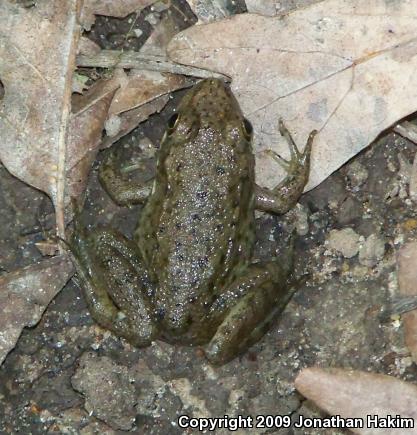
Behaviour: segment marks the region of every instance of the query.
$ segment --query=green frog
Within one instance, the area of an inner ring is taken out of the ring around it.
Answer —
[[[265,262],[250,262],[255,238],[255,209],[284,214],[296,203],[308,179],[311,148],[315,132],[311,133],[303,152],[299,151],[281,120],[280,131],[290,145],[291,157],[289,161],[276,156],[287,169],[287,177],[273,189],[261,188],[255,184],[254,161],[251,124],[243,115],[235,98],[223,81],[211,78],[197,83],[183,98],[176,112],[170,119],[157,156],[156,174],[151,184],[133,185],[128,183],[113,154],[104,161],[99,170],[100,181],[113,200],[122,205],[146,201],[132,241],[113,229],[99,229],[88,233],[77,220],[71,246],[76,266],[90,312],[97,322],[138,347],[148,346],[155,338],[174,343],[204,346],[206,356],[213,365],[227,363],[262,337],[271,323],[285,307],[294,292],[291,255]]]

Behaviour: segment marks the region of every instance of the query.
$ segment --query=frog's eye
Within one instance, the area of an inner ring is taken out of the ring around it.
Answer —
[[[175,113],[169,118],[168,123],[168,129],[170,133],[177,125],[180,118],[178,113]]]
[[[248,140],[250,140],[252,136],[253,130],[252,124],[251,124],[245,117],[243,121],[244,133],[245,135]]]

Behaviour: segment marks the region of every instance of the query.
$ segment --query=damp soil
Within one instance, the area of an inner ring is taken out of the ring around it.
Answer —
[[[0,369],[0,433],[42,434],[47,433],[139,433],[162,434],[189,433],[178,427],[178,415],[199,417],[281,415],[318,416],[320,412],[295,391],[293,381],[302,368],[313,366],[349,368],[388,374],[410,381],[417,381],[417,370],[404,343],[401,321],[381,322],[380,313],[392,300],[396,284],[395,255],[399,248],[417,234],[417,213],[408,196],[406,178],[400,161],[412,162],[416,145],[388,131],[368,148],[314,189],[303,196],[296,211],[281,217],[257,213],[255,258],[262,259],[287,252],[289,238],[296,227],[295,243],[296,273],[301,277],[298,291],[264,338],[237,359],[219,368],[211,367],[200,348],[174,346],[158,341],[148,348],[137,349],[95,324],[88,311],[80,290],[73,279],[52,301],[37,326],[24,330],[15,348],[8,356]],[[4,273],[32,263],[42,257],[33,244],[45,237],[53,227],[53,210],[47,197],[16,179],[0,167],[0,271]],[[91,227],[108,225],[131,237],[142,207],[121,208],[113,203],[97,181],[97,170],[101,156],[91,173],[83,219]],[[135,159],[152,146],[156,149],[168,119],[182,94],[177,92],[162,113],[152,117],[115,145],[127,159]],[[371,237],[382,242],[383,254],[359,258],[359,253],[351,256],[328,245],[330,232],[351,228],[363,243]],[[298,432],[294,429],[272,429],[257,433],[327,433],[319,430]],[[151,157],[146,169],[151,175],[154,165]]]

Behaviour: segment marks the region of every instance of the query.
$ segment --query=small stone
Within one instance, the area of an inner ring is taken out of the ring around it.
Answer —
[[[350,228],[339,230],[331,230],[327,242],[329,247],[334,250],[342,254],[343,257],[348,258],[352,258],[358,253],[360,244],[359,241],[360,236],[354,230]]]
[[[388,170],[393,173],[397,171],[397,169],[395,165],[392,161],[389,161],[387,165]]]
[[[149,13],[145,18],[146,21],[153,26],[154,26],[158,23],[159,19],[159,18],[158,14],[154,13]]]
[[[143,33],[143,31],[141,29],[137,28],[138,29],[134,29],[133,32],[135,36],[135,37],[139,38]]]
[[[99,356],[91,351],[83,354],[79,360],[78,367],[71,379],[72,387],[83,394],[85,398],[85,408],[88,413],[93,414],[107,424],[118,429],[126,430],[130,430],[134,423],[136,414],[135,407],[138,401],[135,387],[131,381],[132,374],[127,367],[116,363],[106,356]]]
[[[349,168],[347,173],[347,177],[353,189],[355,190],[359,189],[360,186],[364,184],[368,177],[368,170],[365,168],[366,167],[356,160],[349,165]]]
[[[399,198],[405,200],[408,196],[408,191],[406,186],[402,184],[401,183],[398,194]]]
[[[342,265],[342,272],[345,273],[349,272],[350,268],[350,267],[349,263],[345,261]]]
[[[406,232],[410,232],[416,229],[417,227],[417,219],[411,218],[402,223],[402,227]]]
[[[336,216],[338,223],[342,225],[346,225],[352,222],[357,219],[361,218],[363,214],[363,207],[361,203],[353,197],[349,196],[337,209]]]
[[[340,174],[336,173],[331,176],[317,187],[304,195],[304,202],[308,204],[310,209],[314,212],[325,209],[332,206],[337,207],[346,197],[345,181]]]
[[[359,252],[359,263],[368,267],[372,267],[376,265],[383,257],[385,253],[385,242],[375,234],[371,234],[361,246]]]
[[[398,157],[399,165],[400,165],[398,173],[399,177],[407,184],[410,182],[410,178],[412,171],[413,166],[408,160],[402,152],[400,152],[397,157]]]
[[[296,230],[298,235],[300,236],[304,236],[308,234],[309,230],[308,213],[308,209],[304,206],[298,203],[294,209],[295,225]]]
[[[151,6],[151,10],[159,13],[164,11],[168,9],[170,5],[170,2],[166,1],[158,1]]]

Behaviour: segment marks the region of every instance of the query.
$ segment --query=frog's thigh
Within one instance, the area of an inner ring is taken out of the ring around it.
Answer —
[[[282,267],[276,262],[251,264],[244,275],[236,279],[226,294],[226,298],[233,293],[237,296],[229,298],[233,304],[208,345],[206,349],[206,354],[211,363],[218,365],[226,363],[245,350],[261,338],[268,330],[271,323],[279,313],[283,311],[294,292],[294,287],[288,286],[288,267]],[[241,297],[242,289],[245,289]]]
[[[98,323],[137,346],[148,346],[157,332],[151,315],[152,311],[150,303],[146,296],[150,289],[150,284],[147,279],[142,263],[133,243],[120,234],[114,231],[96,231],[89,236],[87,240],[80,238],[76,239],[74,248],[77,270],[91,314]]]
[[[144,202],[149,195],[151,191],[153,180],[148,181],[142,185],[139,185],[128,180],[122,172],[121,167],[122,163],[115,152],[112,150],[107,154],[99,168],[99,178],[102,185],[113,201],[120,205],[125,206]]]

